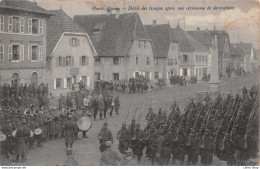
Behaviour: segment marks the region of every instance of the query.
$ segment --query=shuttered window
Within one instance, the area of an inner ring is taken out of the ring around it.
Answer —
[[[39,34],[43,34],[43,21],[41,20],[39,20]]]
[[[8,21],[8,32],[12,32],[12,30],[13,24],[12,26],[13,22],[13,17],[11,16],[9,16]]]
[[[24,28],[25,22],[24,18],[21,18],[20,21],[20,32],[23,33],[24,33]]]
[[[20,45],[20,60],[24,60],[24,45]]]
[[[4,45],[0,45],[0,61],[3,61],[4,59]]]
[[[32,19],[29,19],[28,22],[28,34],[32,34]]]
[[[90,85],[90,76],[87,76],[87,87],[91,86]]]
[[[2,15],[0,15],[0,31],[3,32],[4,32],[4,16]]]

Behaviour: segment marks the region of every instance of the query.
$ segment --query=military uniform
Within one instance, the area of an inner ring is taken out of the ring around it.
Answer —
[[[75,122],[71,119],[69,119],[64,125],[65,136],[65,140],[66,148],[70,148],[68,147],[72,148],[73,143],[75,139]],[[70,116],[69,118],[71,118]]]
[[[124,123],[121,130],[120,129],[117,135],[119,140],[119,151],[123,154],[124,154],[126,150],[127,150],[131,139],[130,132],[126,127]]]
[[[107,123],[105,123],[103,128],[101,130],[99,134],[98,133],[98,138],[100,143],[100,147],[99,148],[101,153],[104,152],[106,147],[105,144],[106,141],[110,141],[113,142],[113,137],[111,132],[108,128],[107,130]]]
[[[137,156],[137,161],[140,162],[141,160],[141,158],[143,154],[144,143],[143,142],[143,132],[140,128],[140,124],[136,124],[136,128],[134,133],[133,134],[135,135],[132,135],[132,140],[131,142],[132,146],[133,154]]]

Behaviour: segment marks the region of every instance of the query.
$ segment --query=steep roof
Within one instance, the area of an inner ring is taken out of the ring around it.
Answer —
[[[50,56],[54,49],[61,36],[64,32],[83,33],[85,33],[83,29],[75,22],[62,10],[50,10],[52,11],[48,11],[53,14],[47,21],[47,56]]]
[[[210,49],[212,41],[213,30],[200,30],[196,31],[187,31],[191,36],[205,46],[206,48]],[[226,38],[229,40],[229,36],[227,32],[222,30],[216,30],[218,36],[217,44],[219,52],[220,51],[224,51]]]
[[[130,49],[132,45],[132,41],[135,39],[143,39],[150,40],[146,32],[139,16],[137,13],[128,13],[126,14],[120,14],[119,18],[115,18],[115,14],[105,15],[80,15],[74,16],[74,20],[89,34],[99,56],[127,56]]]
[[[178,42],[179,44],[180,53],[181,52],[208,52],[209,50],[203,45],[198,41],[195,39],[185,31],[181,29],[179,25],[178,24],[177,28],[173,28],[172,27],[171,36],[173,40]]]
[[[38,6],[36,2],[31,2],[27,0],[2,0],[4,1],[0,2],[0,6],[1,8],[12,9],[25,11],[30,12],[38,13],[48,15],[50,15],[47,10],[44,9],[39,6]]]
[[[148,35],[151,39],[153,43],[155,52],[156,53],[156,57],[162,57],[166,58],[168,57],[168,53],[171,42],[171,40],[170,33],[171,29],[170,25],[166,24],[157,25],[159,24],[155,25],[145,25],[145,28]]]
[[[253,45],[252,43],[247,43],[242,42],[238,43],[235,43],[233,44],[243,49],[248,56],[249,54],[250,56],[251,52]]]

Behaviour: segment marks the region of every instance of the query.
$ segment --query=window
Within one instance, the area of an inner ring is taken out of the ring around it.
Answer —
[[[56,80],[56,89],[57,89],[61,88],[62,84],[60,83],[62,83],[60,78],[59,78],[57,79]]]
[[[4,16],[0,15],[0,31],[3,32],[4,32]]]
[[[38,60],[38,47],[36,46],[32,46],[32,60],[34,61]]]
[[[71,88],[72,86],[72,78],[67,78],[67,88]]]
[[[39,23],[38,19],[32,19],[32,34],[38,34],[39,32]]]
[[[136,57],[136,65],[139,65],[139,57]]]
[[[66,66],[71,66],[72,64],[72,60],[71,56],[67,56],[66,59]]]
[[[201,55],[199,55],[199,62],[201,62]]]
[[[20,82],[20,77],[18,73],[13,73],[12,78],[12,85],[18,85]]]
[[[24,33],[24,26],[25,22],[24,18],[21,18],[20,21],[20,32],[23,33]]]
[[[138,43],[138,47],[141,48],[141,41],[139,39]]]
[[[144,41],[144,48],[148,47],[147,46],[147,41]]]
[[[119,65],[119,58],[117,57],[113,57],[113,64],[115,65]]]
[[[4,45],[0,45],[0,61],[3,61],[4,59]]]
[[[113,73],[113,79],[115,80],[119,80],[119,73]]]
[[[203,76],[207,76],[207,68],[203,68]]]
[[[39,34],[43,34],[43,21],[41,19],[39,22]]]
[[[198,62],[198,55],[196,55],[196,62]]]
[[[145,73],[145,78],[148,79],[149,79],[150,75],[150,73],[151,72],[147,71]]]
[[[86,56],[82,56],[81,59],[81,65],[85,65],[86,63]]]
[[[12,59],[13,61],[17,61],[20,60],[20,50],[19,45],[12,45]]]
[[[97,80],[101,80],[100,76],[102,75],[99,73],[95,73],[95,79]]]
[[[17,17],[13,17],[13,28],[12,32],[19,33],[20,32],[19,25],[20,19]]]
[[[188,75],[187,70],[187,68],[183,68],[183,76],[187,76]]]
[[[62,56],[59,56],[58,62],[58,66],[62,66],[62,62],[63,62]]]
[[[206,54],[205,58],[205,62],[208,63],[208,56]]]
[[[147,57],[147,65],[150,65],[150,57]]]
[[[201,68],[199,68],[199,77],[201,77]]]
[[[159,72],[155,72],[155,79],[159,79]]]
[[[187,55],[183,55],[183,61],[184,63],[188,62],[188,56]]]
[[[95,64],[102,64],[102,60],[103,62],[102,58],[98,57],[99,58],[95,58]]]
[[[32,19],[29,19],[28,22],[28,34],[32,34]]]
[[[80,46],[80,40],[76,38],[71,38],[70,41],[70,46]]]
[[[9,15],[8,22],[8,32],[12,32],[12,29],[13,25],[12,27],[13,22],[13,18],[10,16]]]

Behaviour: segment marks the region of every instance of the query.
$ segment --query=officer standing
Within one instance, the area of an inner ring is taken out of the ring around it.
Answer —
[[[63,127],[64,127],[65,135],[65,144],[67,149],[70,148],[72,148],[73,142],[74,144],[75,136],[75,125],[76,125],[74,121],[72,119],[72,115],[68,115],[68,121],[65,123]]]

